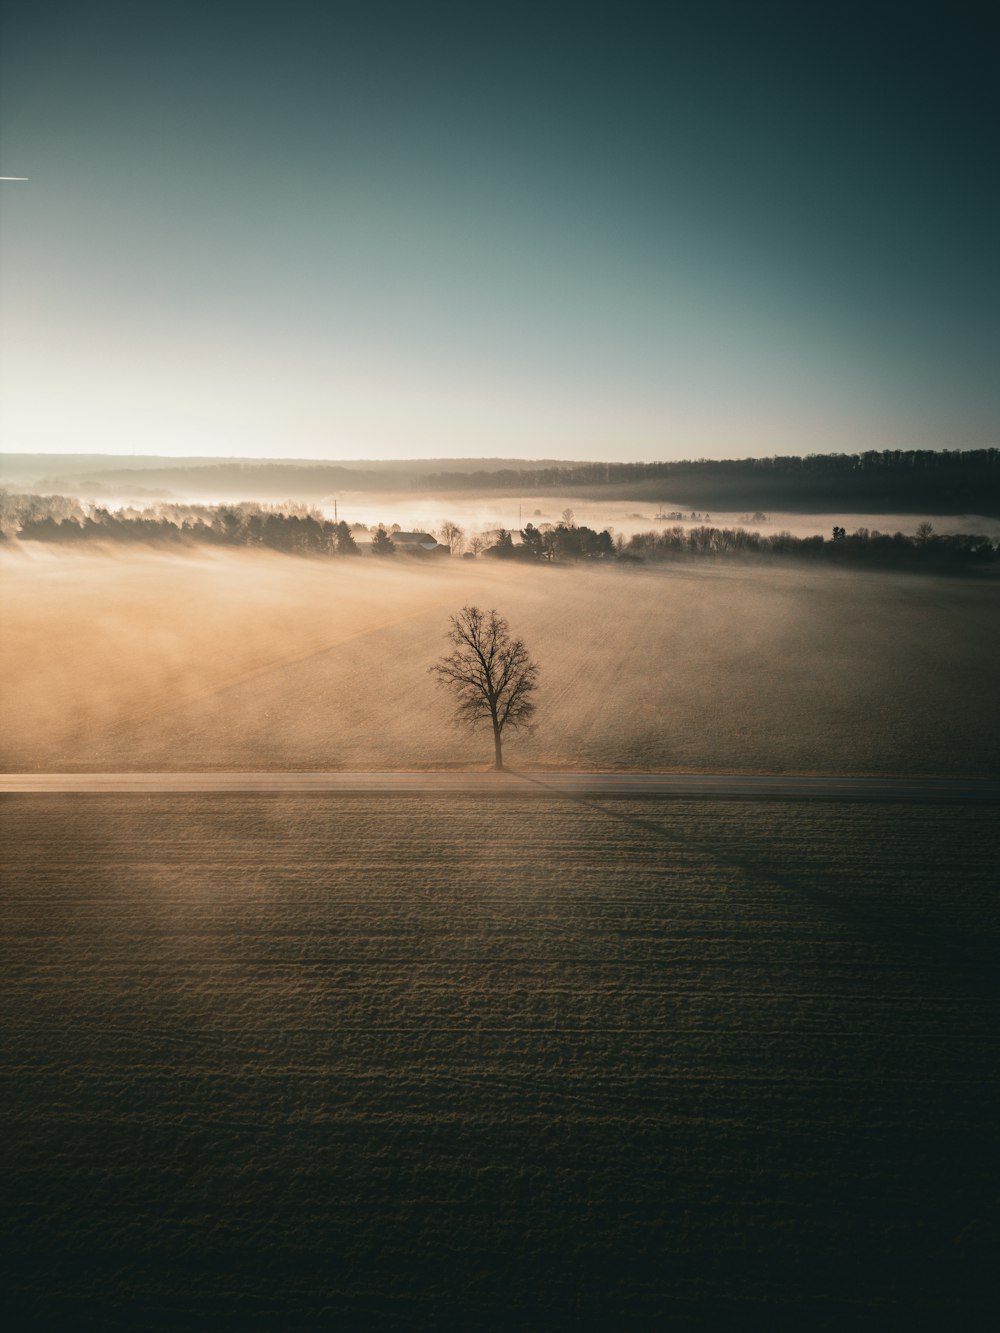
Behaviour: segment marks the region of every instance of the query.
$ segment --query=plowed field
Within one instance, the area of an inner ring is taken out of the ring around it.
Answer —
[[[206,796],[2,798],[3,847],[0,1284],[10,1329],[526,1328],[986,1328],[997,1239],[995,1114],[999,1087],[995,890],[1000,838],[993,808],[488,799]]]

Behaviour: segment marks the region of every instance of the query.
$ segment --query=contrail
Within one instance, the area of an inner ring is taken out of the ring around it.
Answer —
[[[31,178],[24,177],[0,176],[0,181],[27,181]]]

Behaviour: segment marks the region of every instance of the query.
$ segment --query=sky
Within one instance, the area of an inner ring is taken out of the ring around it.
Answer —
[[[493,456],[633,460],[996,445],[1000,436],[1000,173],[997,161],[1000,49],[992,6],[957,3],[614,3],[255,3],[4,0],[0,53],[0,174],[31,178],[0,185],[0,428],[4,452],[93,452],[338,459]]]

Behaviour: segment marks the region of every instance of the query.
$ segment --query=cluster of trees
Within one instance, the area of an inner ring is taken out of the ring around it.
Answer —
[[[722,528],[703,524],[687,528],[677,525],[634,535],[628,539],[574,524],[570,521],[538,529],[530,523],[521,532],[519,545],[509,532],[501,531],[496,542],[484,552],[489,557],[539,563],[590,560],[618,560],[633,563],[705,557],[727,558],[786,557],[870,566],[939,569],[1000,564],[1000,542],[994,543],[988,536],[972,534],[935,534],[929,522],[920,524],[915,536],[859,528],[849,535],[837,524],[827,540],[823,536],[797,537],[786,531],[768,535],[742,527]]]
[[[520,544],[515,545],[511,533],[501,530],[496,543],[488,548],[484,554],[493,558],[514,559],[531,562],[570,560],[589,560],[614,558],[615,548],[611,533],[607,530],[597,532],[585,526],[577,526],[571,522],[561,523],[553,527],[537,528],[529,522],[520,533]]]
[[[860,453],[647,463],[598,463],[468,472],[442,472],[421,480],[421,485],[429,488],[530,493],[547,489],[598,494],[603,490],[628,488],[628,493],[716,509],[837,507],[849,511],[954,513],[964,511],[1000,515],[1000,448],[975,450],[885,450]]]
[[[516,540],[509,530],[468,538],[454,522],[440,524],[441,535],[456,555],[465,546],[472,555],[534,563],[613,561],[640,562],[710,557],[721,558],[787,557],[850,565],[934,569],[1000,566],[1000,542],[975,534],[935,534],[930,523],[922,523],[914,536],[859,528],[849,535],[841,525],[833,525],[831,536],[794,537],[789,531],[768,535],[743,527],[687,526],[675,525],[624,537],[574,524],[572,511],[567,510],[561,523],[536,527],[529,522]],[[53,543],[122,542],[155,545],[208,545],[270,549],[291,554],[359,555],[358,536],[371,536],[370,550],[379,557],[397,554],[391,533],[400,529],[333,522],[305,506],[290,504],[278,510],[252,503],[219,506],[163,505],[154,510],[88,508],[66,496],[11,495],[0,491],[0,536]]]
[[[829,563],[929,569],[946,569],[994,564],[1000,566],[1000,545],[986,536],[966,534],[935,535],[930,523],[922,523],[913,537],[898,532],[892,535],[861,527],[849,536],[843,527],[835,526],[829,539],[818,536],[799,538],[785,531],[770,536],[742,528],[719,528],[702,525],[685,529],[679,526],[637,534],[619,547],[619,555],[628,560],[662,560],[708,556],[725,557],[780,556],[814,560],[819,558]]]
[[[0,529],[4,536],[51,543],[124,542],[163,545],[201,544],[265,548],[295,554],[360,554],[352,529],[344,521],[334,523],[306,507],[293,505],[277,510],[255,504],[210,507],[169,505],[146,511],[127,509],[113,511],[97,506],[84,510],[78,501],[66,497],[0,494]]]
[[[61,495],[40,495],[24,493],[13,493],[0,488],[0,534],[6,537],[17,535],[26,524],[38,519],[52,519],[60,521],[66,518],[82,523],[85,512],[78,499]]]
[[[290,503],[279,509],[251,502],[220,506],[161,504],[152,509],[83,507],[78,500],[62,496],[14,495],[0,491],[0,534],[25,540],[58,543],[109,541],[151,544],[202,544],[266,548],[296,554],[359,554],[358,538],[370,539],[372,553],[383,557],[398,553],[391,536],[401,530],[398,523],[371,528],[362,523],[331,522],[313,509]],[[511,533],[503,529],[488,535],[470,534],[448,519],[439,525],[441,539],[456,555],[467,549],[474,557],[484,552],[494,557],[527,560],[554,560],[606,558],[615,555],[611,534],[575,526],[569,510],[565,521],[554,527],[535,528],[530,522],[521,533],[521,543],[515,546]]]

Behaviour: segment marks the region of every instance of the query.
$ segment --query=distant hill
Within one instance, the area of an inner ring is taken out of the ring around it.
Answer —
[[[755,508],[807,512],[870,512],[973,513],[1000,517],[1000,449],[869,451],[863,453],[645,463],[583,463],[499,459],[343,461],[218,459],[98,455],[8,455],[0,460],[0,486],[87,497],[113,494],[137,499],[244,500],[299,500],[312,502],[349,492],[402,492],[533,495],[545,492],[591,499],[634,499],[722,512]]]
[[[76,494],[113,490],[157,498],[224,496],[228,498],[316,498],[341,490],[387,491],[412,489],[422,478],[445,471],[460,475],[482,470],[555,468],[575,465],[554,460],[498,459],[351,460],[333,461],[298,459],[281,460],[94,454],[11,454],[0,455],[0,485],[37,491],[58,491]]]
[[[807,512],[878,512],[973,513],[1000,517],[1000,449],[960,451],[868,451],[863,453],[668,462],[563,464],[551,467],[458,473],[451,470],[426,477],[423,484],[438,491],[457,490],[534,494],[546,490],[598,499],[642,499],[722,511],[751,508]]]

